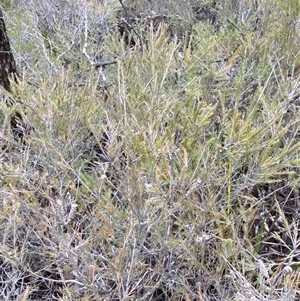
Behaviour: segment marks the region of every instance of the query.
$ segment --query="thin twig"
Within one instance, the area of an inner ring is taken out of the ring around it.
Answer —
[[[115,59],[111,59],[113,60],[109,60],[101,62],[95,63],[95,68],[98,69],[100,67],[105,67],[109,65],[114,64],[117,62]]]
[[[88,54],[87,52],[88,40],[88,28],[87,11],[85,7],[84,16],[84,43],[82,51],[85,56],[86,56],[88,60],[91,64],[92,65],[94,65],[95,64],[91,58]]]
[[[119,0],[120,3],[123,9],[128,20],[127,19],[127,23],[130,28],[136,35],[140,41],[141,46],[142,44],[142,39],[138,32],[135,29],[132,24],[132,22],[130,22],[130,17],[128,12],[122,0]]]

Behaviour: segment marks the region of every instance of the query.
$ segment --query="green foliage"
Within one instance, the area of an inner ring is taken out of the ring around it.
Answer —
[[[25,3],[6,5],[7,25],[18,62],[23,68],[19,84],[13,84],[11,96],[18,100],[10,107],[1,102],[0,155],[0,242],[0,295],[3,300],[38,300],[41,293],[63,300],[214,300],[291,300],[298,297],[298,265],[299,141],[299,78],[289,70],[298,64],[298,1],[216,1],[191,1],[190,5],[181,1],[125,1],[129,12],[137,18],[122,36],[117,23],[123,15],[119,1],[89,1],[64,3],[64,14],[58,8],[59,0],[32,5]],[[17,109],[34,130],[24,132],[23,142],[16,140],[9,127],[9,118]],[[101,62],[115,58],[115,63],[95,70],[93,63]],[[131,35],[135,43],[129,46],[126,34]],[[184,27],[178,26],[180,18],[185,18]]]

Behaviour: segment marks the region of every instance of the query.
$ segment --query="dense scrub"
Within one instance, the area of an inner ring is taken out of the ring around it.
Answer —
[[[6,25],[21,77],[17,83],[11,83],[11,93],[3,91],[3,97],[11,97],[16,101],[10,106],[1,101],[0,156],[0,290],[1,300],[208,300],[297,300],[299,296],[299,147],[298,134],[300,122],[297,66],[299,62],[299,1],[123,1],[51,1],[2,1]],[[24,129],[22,139],[10,129],[10,119],[18,111],[31,130]]]

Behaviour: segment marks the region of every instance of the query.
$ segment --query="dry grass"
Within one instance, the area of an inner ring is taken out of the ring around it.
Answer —
[[[300,120],[298,92],[300,81],[291,71],[299,61],[298,1],[262,1],[255,6],[252,1],[233,1],[217,2],[215,6],[208,1],[195,1],[183,7],[182,1],[165,1],[160,11],[154,11],[158,1],[153,1],[152,9],[142,1],[125,3],[129,12],[137,17],[134,21],[123,12],[119,1],[68,1],[63,4],[57,1],[5,1],[5,17],[15,55],[22,72],[21,81],[13,86],[13,97],[18,100],[12,108],[1,102],[0,157],[0,266],[0,300],[183,300],[216,301],[231,300],[297,300],[299,296],[299,148],[298,135]],[[9,120],[15,110],[22,112],[24,119],[35,130],[24,132],[24,141],[19,141],[9,129]],[[115,60],[114,64],[95,70],[94,63]],[[186,25],[180,26],[180,10],[184,13]],[[127,35],[121,38],[119,31]]]

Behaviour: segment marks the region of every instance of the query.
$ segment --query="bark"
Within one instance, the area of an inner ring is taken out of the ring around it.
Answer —
[[[10,81],[11,79],[16,80],[16,77],[17,73],[15,60],[12,52],[9,40],[7,33],[4,19],[3,14],[1,8],[0,9],[0,85],[2,85],[6,90],[10,92],[11,90]]]

